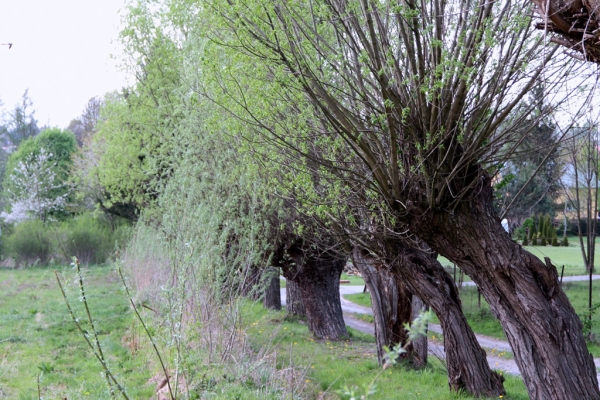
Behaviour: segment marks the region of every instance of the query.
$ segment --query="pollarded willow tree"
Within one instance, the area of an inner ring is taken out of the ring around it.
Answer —
[[[253,76],[260,75],[294,100],[298,91],[306,97],[318,116],[307,129],[273,137],[280,146],[289,146],[318,166],[314,170],[351,178],[348,186],[359,185],[368,193],[365,201],[377,210],[384,210],[394,233],[411,232],[441,254],[460,265],[473,278],[500,321],[512,347],[531,398],[600,398],[595,368],[584,341],[581,323],[558,283],[556,271],[514,243],[501,226],[493,207],[492,174],[501,159],[496,150],[519,142],[515,128],[531,115],[531,107],[516,107],[522,97],[540,80],[544,80],[547,96],[569,96],[558,90],[570,67],[532,26],[530,3],[471,1],[380,2],[323,0],[314,2],[258,0],[254,2],[214,1],[211,12],[221,17],[223,34],[214,40],[262,63],[251,64]],[[236,94],[241,105],[248,99],[246,86],[241,85]],[[310,139],[320,150],[312,153],[299,144]],[[335,159],[339,154],[352,155],[345,160]],[[239,76],[229,75],[229,80],[240,82]],[[269,95],[260,99],[269,105]]]

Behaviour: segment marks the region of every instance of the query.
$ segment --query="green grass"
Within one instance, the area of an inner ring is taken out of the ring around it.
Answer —
[[[101,375],[102,369],[91,353],[69,316],[52,269],[31,268],[23,270],[0,270],[0,398],[23,399],[37,399],[37,376],[43,372],[40,385],[43,398],[84,398],[97,399],[108,398],[106,381]],[[100,341],[113,373],[125,383],[131,398],[149,398],[155,389],[145,384],[151,376],[146,361],[139,357],[133,357],[131,351],[124,343],[131,332],[135,330],[135,324],[126,298],[121,291],[121,285],[113,270],[107,266],[84,269],[84,273],[88,302],[99,332]],[[68,292],[71,303],[80,317],[85,328],[83,311],[77,287],[73,282],[74,272],[69,268],[64,268],[64,275],[69,279]]]
[[[366,292],[368,293],[360,293],[345,295],[343,297],[348,300],[356,304],[366,307],[371,308],[371,300],[370,293]]]
[[[586,274],[578,239],[577,237],[569,237],[570,247],[536,246],[524,246],[526,250],[535,255],[543,261],[545,257],[549,257],[551,261],[557,268],[559,276],[563,265],[565,265],[564,276],[582,275]],[[438,256],[438,260],[452,276],[453,273],[453,263],[442,256]],[[597,255],[600,250],[600,243],[596,243],[596,247]],[[465,276],[463,281],[470,281],[469,277]]]
[[[376,357],[373,336],[367,335],[351,330],[350,339],[339,342],[319,341],[312,338],[305,324],[286,320],[283,313],[265,312],[258,303],[247,304],[248,309],[244,311],[249,327],[247,331],[254,348],[262,348],[275,345],[278,366],[283,369],[293,367],[298,370],[305,371],[304,379],[314,397],[325,396],[326,399],[337,399],[336,391],[342,390],[344,386],[354,386],[361,388],[371,383],[380,372]],[[413,370],[401,366],[389,369],[380,375],[376,382],[377,391],[372,399],[470,399],[468,395],[451,393],[448,388],[446,372],[438,360],[432,356],[427,367],[420,370]],[[528,399],[523,383],[519,378],[508,376],[505,385],[508,393],[504,399]]]
[[[43,398],[104,399],[109,398],[100,366],[93,357],[69,316],[51,270],[36,268],[23,270],[0,270],[0,394],[0,398],[37,399],[37,377],[42,371],[41,388]],[[244,303],[243,323],[252,347],[256,352],[271,351],[274,364],[285,377],[292,366],[306,385],[305,396],[313,399],[325,393],[325,399],[342,398],[336,393],[345,386],[363,387],[373,381],[380,372],[376,357],[373,337],[350,329],[350,339],[340,342],[318,341],[312,338],[303,321],[287,321],[282,313],[266,312],[259,303]],[[100,334],[100,340],[113,372],[127,389],[131,399],[151,398],[155,386],[146,384],[157,372],[156,363],[146,349],[137,349],[130,344],[137,339],[144,343],[144,338],[133,317],[117,276],[109,266],[84,269],[87,299]],[[388,369],[377,378],[375,399],[400,398],[435,399],[468,399],[469,395],[449,393],[445,372],[440,362],[432,357],[430,364],[424,369],[416,371],[402,367]],[[216,365],[206,369],[206,374],[215,376],[214,381],[207,378],[207,383],[223,381],[227,391],[220,394],[218,398],[252,398],[256,392],[251,383],[239,382],[232,384],[226,382],[227,368]],[[86,327],[83,311],[73,273],[69,267],[62,270],[69,283],[68,292],[71,303]],[[509,393],[505,399],[527,399],[527,394],[519,378],[508,377],[506,387]],[[275,393],[263,398],[278,398]],[[194,365],[197,371],[203,365]]]
[[[364,286],[365,284],[363,278],[355,275],[350,275],[343,273],[340,279],[343,280],[350,280],[350,283],[347,285],[359,285]]]
[[[366,314],[352,313],[352,317],[358,320],[359,320],[373,324],[374,324],[374,318],[372,315],[368,314]]]
[[[554,247],[548,246],[544,247],[540,246],[526,246],[525,249],[535,255],[543,261],[545,256],[550,258],[552,262],[557,268],[560,276],[561,268],[564,264],[565,268],[564,276],[575,275],[585,275],[586,273],[583,262],[581,249],[578,244],[577,238],[572,238],[570,242],[572,244],[568,247]],[[596,244],[596,250],[599,250],[599,246]]]

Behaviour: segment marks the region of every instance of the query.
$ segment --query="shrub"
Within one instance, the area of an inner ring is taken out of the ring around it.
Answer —
[[[14,259],[21,266],[26,266],[34,264],[47,264],[52,253],[52,245],[50,237],[44,224],[39,220],[29,220],[21,223],[14,227],[13,233],[5,239],[4,246],[6,254]]]
[[[569,245],[568,239],[566,235],[564,236],[563,237],[562,242],[562,246],[568,247]]]
[[[63,255],[66,261],[69,261],[73,256],[77,257],[82,264],[98,264],[106,262],[113,248],[112,237],[112,233],[108,227],[90,214],[83,214],[71,220],[63,222],[55,228],[55,234],[54,234],[56,245]]]
[[[558,241],[556,236],[552,238],[552,246],[556,247],[560,246],[559,242]]]
[[[526,234],[523,239],[522,246],[528,246],[529,244],[529,242]]]

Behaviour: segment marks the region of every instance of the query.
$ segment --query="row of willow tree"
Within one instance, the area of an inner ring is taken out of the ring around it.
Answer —
[[[121,39],[127,55],[123,62],[137,80],[134,85],[104,99],[97,133],[86,141],[77,167],[86,180],[84,185],[104,210],[155,227],[183,261],[196,255],[195,274],[224,293],[234,287],[246,292],[266,265],[287,277],[289,311],[307,315],[309,328],[315,336],[337,339],[347,335],[341,312],[338,283],[341,272],[349,257],[362,274],[372,295],[379,360],[384,348],[407,340],[402,326],[424,303],[435,312],[442,324],[450,389],[488,396],[504,395],[502,378],[491,369],[463,313],[455,284],[436,259],[438,253],[459,265],[471,277],[501,323],[532,399],[600,399],[595,367],[584,340],[581,323],[558,282],[556,269],[519,247],[503,229],[494,206],[493,182],[504,166],[551,112],[541,101],[560,107],[568,100],[584,102],[593,95],[586,65],[568,57],[531,23],[531,2],[438,0],[396,2],[359,0],[278,1],[268,0],[240,1],[140,0],[127,9]],[[277,306],[277,272],[273,284],[264,296],[269,304]],[[417,364],[424,362],[424,353],[416,349],[406,356]],[[525,101],[533,87],[542,93]]]

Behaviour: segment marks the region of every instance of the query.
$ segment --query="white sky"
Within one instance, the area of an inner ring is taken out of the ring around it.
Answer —
[[[0,43],[12,42],[13,46],[9,51],[8,46],[0,46],[0,99],[5,110],[10,110],[19,102],[25,90],[29,88],[29,96],[32,100],[39,126],[47,125],[66,128],[70,121],[79,116],[90,98],[94,96],[101,96],[110,91],[121,88],[126,82],[125,74],[117,70],[118,62],[109,58],[119,54],[117,39],[121,18],[118,11],[124,9],[124,0],[0,0]]]

